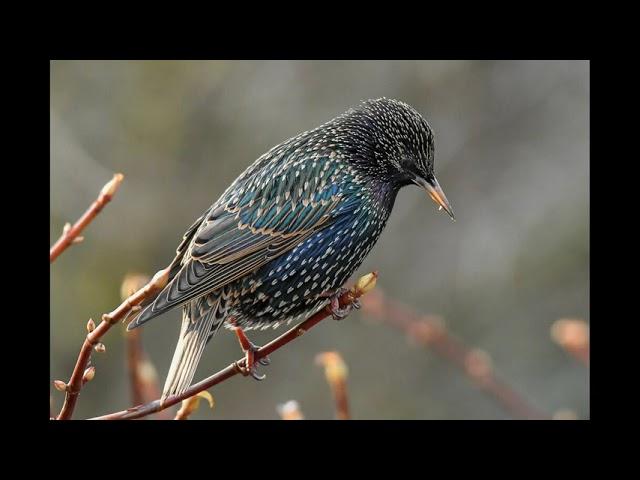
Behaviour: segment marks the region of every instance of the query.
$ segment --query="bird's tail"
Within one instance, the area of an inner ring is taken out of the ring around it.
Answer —
[[[217,331],[224,320],[223,304],[224,300],[221,295],[209,295],[190,302],[183,307],[183,317],[180,335],[163,389],[161,401],[170,396],[182,394],[190,385],[207,342]]]

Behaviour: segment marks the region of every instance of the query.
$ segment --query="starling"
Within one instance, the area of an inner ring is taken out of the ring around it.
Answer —
[[[180,305],[184,311],[180,335],[163,391],[163,398],[181,393],[189,387],[205,346],[223,324],[236,330],[247,355],[244,374],[260,379],[249,353],[255,348],[244,336],[242,330],[273,327],[305,319],[328,304],[335,319],[343,318],[349,311],[340,308],[337,300],[343,285],[360,265],[378,239],[392,210],[397,193],[401,187],[414,184],[424,188],[434,201],[453,218],[452,210],[434,175],[434,134],[428,123],[414,108],[400,101],[384,98],[366,101],[313,130],[304,132],[276,146],[260,157],[232,183],[217,201],[200,216],[186,232],[169,269],[169,282],[127,327],[131,330]]]

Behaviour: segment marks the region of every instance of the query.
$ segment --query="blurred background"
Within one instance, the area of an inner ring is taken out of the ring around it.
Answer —
[[[53,61],[50,66],[50,243],[54,244],[66,222],[75,222],[115,172],[125,173],[125,180],[113,201],[86,230],[84,242],[65,251],[50,268],[50,379],[69,380],[90,316],[96,320],[119,304],[121,283],[127,272],[153,273],[168,264],[185,230],[249,164],[272,146],[329,120],[360,101],[383,96],[400,99],[412,105],[427,118],[436,134],[435,172],[457,215],[455,223],[416,187],[401,190],[386,230],[358,273],[379,270],[379,288],[388,297],[421,313],[439,315],[448,332],[469,346],[490,354],[493,372],[529,405],[549,416],[589,418],[589,369],[551,339],[552,324],[563,317],[589,321],[589,64],[585,61]],[[433,350],[407,340],[406,334],[381,322],[369,322],[361,310],[342,322],[325,321],[301,339],[273,354],[263,382],[237,377],[210,390],[217,402],[213,412],[202,407],[191,419],[278,419],[277,405],[295,398],[307,419],[333,419],[333,400],[322,369],[313,362],[318,352],[338,350],[349,368],[348,391],[353,419],[497,419],[518,418],[460,368]],[[131,406],[124,326],[117,326],[105,336],[106,353],[92,355],[97,375],[81,393],[74,419],[95,416]],[[178,335],[181,313],[177,309],[155,320],[142,330],[142,342],[163,383]],[[225,330],[208,346],[195,377],[200,380],[241,356],[235,336]],[[263,344],[285,331],[248,332],[254,343]],[[52,410],[58,412],[64,396],[51,387]]]

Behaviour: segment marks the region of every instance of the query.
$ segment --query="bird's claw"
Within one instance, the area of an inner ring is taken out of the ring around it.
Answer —
[[[353,309],[361,309],[361,302],[357,299],[353,299],[352,302],[343,308],[340,307],[339,299],[349,290],[343,287],[342,287],[333,292],[323,294],[322,296],[330,298],[330,302],[328,308],[331,313],[334,320],[339,321],[347,317],[352,310]]]
[[[238,371],[244,376],[250,376],[256,380],[261,381],[266,378],[266,374],[262,374],[262,375],[257,372],[257,366],[255,363],[249,368],[245,367],[245,366],[240,364],[240,362],[235,362],[235,366]],[[245,358],[245,364],[246,362],[246,356]],[[257,362],[260,363],[260,361]]]
[[[351,310],[350,308],[331,308],[330,306],[331,313],[334,320],[338,321],[342,320],[347,317]]]
[[[270,360],[268,356],[263,357],[259,359],[255,360],[255,352],[259,349],[255,345],[251,344],[251,348],[245,352],[245,358],[243,364],[239,362],[235,362],[235,365],[239,372],[244,376],[250,376],[258,381],[264,380],[266,378],[266,374],[259,374],[257,370],[258,365],[266,366],[270,365]]]
[[[255,358],[255,354],[260,348],[252,343],[240,327],[235,327],[235,331],[242,349],[245,354],[244,365],[242,365],[238,362],[235,362],[235,366],[240,373],[244,376],[250,376],[259,381],[266,379],[266,374],[259,374],[257,371],[257,366],[260,365],[266,366],[271,364],[269,357],[265,355],[265,356],[258,359]]]
[[[264,356],[258,360],[258,362],[260,365],[267,366],[271,364],[270,359],[268,356]]]
[[[266,378],[266,374],[262,374],[262,375],[257,372],[257,367],[255,363],[250,369],[246,367],[239,362],[235,362],[234,364],[239,373],[245,376],[250,376],[258,381],[264,380]]]

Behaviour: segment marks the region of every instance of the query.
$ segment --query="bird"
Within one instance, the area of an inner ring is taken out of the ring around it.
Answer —
[[[126,329],[132,330],[175,308],[182,307],[182,322],[178,341],[160,399],[183,393],[190,385],[205,347],[222,326],[236,331],[246,356],[242,373],[260,380],[265,377],[257,373],[257,363],[268,364],[266,358],[254,363],[252,354],[257,348],[244,336],[244,331],[268,328],[303,320],[327,306],[336,321],[345,317],[352,307],[341,308],[337,299],[345,290],[343,286],[361,264],[379,238],[392,211],[397,194],[403,186],[418,185],[454,220],[453,210],[434,174],[435,135],[428,122],[416,109],[397,99],[379,98],[365,101],[318,127],[299,134],[275,146],[254,161],[186,231],[168,268],[168,282],[160,292],[142,308]]]

